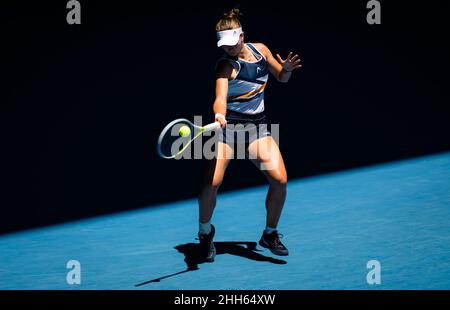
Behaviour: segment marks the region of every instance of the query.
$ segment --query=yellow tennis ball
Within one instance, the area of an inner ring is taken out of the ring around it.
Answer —
[[[190,135],[191,131],[189,127],[185,125],[184,125],[180,127],[179,131],[179,135],[183,137],[186,137]]]

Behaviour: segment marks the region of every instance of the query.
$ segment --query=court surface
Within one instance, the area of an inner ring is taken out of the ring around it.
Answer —
[[[450,289],[450,152],[298,180],[290,180],[288,184],[288,196],[279,228],[284,235],[283,241],[290,250],[290,256],[278,258],[256,244],[265,225],[265,206],[266,186],[220,194],[213,221],[217,230],[215,241],[219,252],[214,263],[203,263],[196,258],[197,203],[194,199],[32,230],[0,236],[0,289],[275,289]],[[67,269],[66,264],[71,259],[81,263],[81,285],[69,285],[66,281]],[[365,266],[369,260],[378,260],[381,265],[381,285],[369,285],[365,279],[369,269]]]

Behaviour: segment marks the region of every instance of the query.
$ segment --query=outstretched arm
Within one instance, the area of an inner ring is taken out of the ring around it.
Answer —
[[[293,71],[303,66],[300,63],[301,60],[298,58],[298,54],[292,56],[293,52],[290,52],[286,59],[282,59],[279,54],[276,54],[278,61],[274,58],[270,50],[263,43],[259,43],[257,47],[259,48],[266,58],[269,68],[269,70],[279,82],[287,83]]]

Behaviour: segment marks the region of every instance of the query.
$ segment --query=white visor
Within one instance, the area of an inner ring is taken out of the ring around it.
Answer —
[[[223,45],[232,46],[236,45],[239,41],[240,34],[243,32],[241,27],[234,29],[217,32],[217,40],[218,38],[217,46],[219,47]]]

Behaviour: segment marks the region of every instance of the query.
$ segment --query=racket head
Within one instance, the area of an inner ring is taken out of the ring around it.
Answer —
[[[196,134],[201,130],[199,126],[194,125],[193,123],[186,119],[177,119],[169,123],[162,131],[158,139],[157,145],[157,149],[159,156],[163,158],[170,159],[182,154],[188,147],[189,145],[195,137],[195,133]],[[182,126],[187,126],[190,130],[190,134],[184,137],[179,136],[179,131]]]

